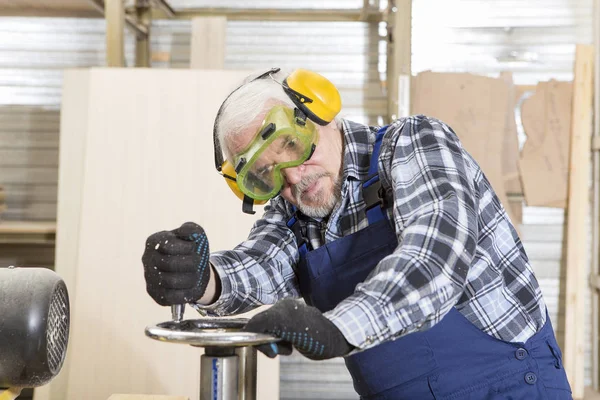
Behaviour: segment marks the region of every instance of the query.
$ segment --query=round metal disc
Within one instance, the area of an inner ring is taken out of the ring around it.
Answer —
[[[146,336],[156,340],[168,342],[186,344],[199,347],[241,347],[276,342],[280,339],[270,335],[241,331],[248,319],[202,318],[204,319],[185,320],[180,322],[172,321],[167,321],[145,329]]]

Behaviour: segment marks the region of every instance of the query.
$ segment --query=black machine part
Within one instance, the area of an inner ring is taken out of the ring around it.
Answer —
[[[57,274],[46,268],[9,268],[0,268],[0,388],[15,387],[36,387],[46,384],[60,372],[66,355],[69,334],[70,312],[68,293],[65,283]]]

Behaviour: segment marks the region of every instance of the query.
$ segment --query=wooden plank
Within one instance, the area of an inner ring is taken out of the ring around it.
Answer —
[[[195,69],[223,69],[225,62],[226,38],[227,18],[216,16],[214,17],[200,17],[192,19],[191,45],[190,48],[191,53],[190,58],[190,68]]]
[[[96,17],[100,16],[98,9],[94,6],[90,0],[0,0],[0,15],[15,16],[48,16],[55,17],[62,16],[85,17]]]
[[[362,8],[350,9],[331,8],[327,9],[321,8],[282,8],[228,7],[207,7],[178,9],[174,19],[183,20],[187,20],[198,17],[225,16],[230,20],[257,21],[307,21],[311,22],[318,21],[332,22],[336,21],[347,22],[351,21],[362,22],[378,22],[383,21],[383,13],[377,10],[370,9],[365,13]],[[157,8],[153,8],[152,19],[172,19],[161,9]]]
[[[144,337],[143,331],[146,326],[170,319],[170,309],[158,306],[147,294],[140,259],[147,236],[156,231],[175,228],[188,219],[202,224],[208,234],[212,250],[230,248],[245,238],[257,217],[241,214],[241,204],[214,169],[212,154],[212,122],[220,103],[248,72],[242,71],[161,70],[143,69],[94,69],[90,71],[67,71],[63,98],[63,126],[61,130],[59,208],[57,231],[56,272],[70,279],[74,305],[68,366],[63,371],[65,393],[53,393],[52,400],[104,400],[113,393],[138,393],[185,396],[198,400],[201,349],[159,342]],[[274,399],[278,397],[278,361],[260,357],[257,398]],[[187,316],[192,319],[195,315],[188,308]]]
[[[57,269],[69,289],[70,302],[73,306],[77,292],[75,279],[76,267],[79,263],[78,239],[81,220],[74,217],[71,213],[80,211],[82,202],[82,188],[77,186],[75,182],[83,182],[84,175],[85,139],[88,126],[89,101],[88,96],[90,92],[90,70],[85,70],[64,72],[61,117],[61,131],[60,136],[63,143],[59,153],[59,165],[63,166],[59,171],[61,182],[73,183],[63,188],[58,197],[58,201],[61,207],[57,211],[56,220],[60,227],[56,234],[56,260],[55,264],[60,263],[61,267]],[[64,362],[62,372],[48,385],[38,388],[34,393],[34,400],[52,400],[67,399],[67,386],[72,352],[68,352]]]
[[[594,147],[594,142],[600,138],[600,41],[600,35],[595,33],[593,43],[596,50],[595,56],[594,69],[594,128],[592,140],[592,147],[597,150],[593,152],[592,159],[593,180],[592,185],[592,210],[591,214],[592,236],[592,249],[590,274],[595,275],[600,274],[600,177],[596,174],[600,169],[600,146]],[[600,294],[599,290],[591,289],[591,314],[592,312],[591,325],[592,329],[591,336],[591,370],[592,389],[596,390],[600,390]],[[600,21],[600,0],[594,0],[594,14],[591,19],[595,21]],[[600,145],[597,141],[596,144]]]
[[[523,126],[527,139],[523,148],[519,162],[519,166],[524,186],[525,199],[528,206],[558,207],[562,208],[566,207],[567,195],[569,147],[569,140],[571,125],[572,95],[573,91],[571,82],[551,81],[539,83],[534,95],[525,100],[522,107],[522,118]],[[552,186],[546,183],[553,182]]]
[[[404,104],[399,100],[410,98],[411,84],[411,70],[412,4],[412,0],[398,0],[393,3],[388,3],[388,15],[387,72],[386,79],[387,101],[387,118],[389,122],[398,117],[403,110],[410,109],[410,104]],[[402,94],[400,91],[400,86],[402,86]]]
[[[0,221],[0,235],[11,234],[54,234],[56,231],[56,222],[52,221]]]
[[[28,8],[52,10],[52,9],[59,10],[63,9],[76,10],[91,10],[95,9],[89,0],[0,0],[0,9],[19,9]]]
[[[0,243],[5,244],[55,244],[55,236],[56,226],[55,222],[49,221],[46,222],[42,221],[13,221],[5,220],[0,222]]]
[[[135,67],[151,67],[151,45],[150,41],[151,19],[151,4],[144,0],[135,0],[135,14],[138,21],[146,30],[146,35],[136,35],[135,48]]]
[[[412,81],[413,94],[412,105],[412,113],[425,115],[436,118],[446,123],[454,130],[465,148],[478,163],[490,182],[496,194],[507,211],[512,221],[519,220],[512,213],[504,186],[505,182],[502,169],[502,148],[507,120],[506,116],[509,111],[509,87],[504,80],[465,73],[438,73],[427,71],[418,74]]]
[[[574,73],[573,111],[572,113],[569,168],[568,210],[567,221],[567,245],[566,264],[567,274],[566,283],[564,363],[575,399],[581,399],[584,395],[585,320],[586,316],[584,292],[588,259],[588,228],[586,224],[590,208],[589,196],[592,114],[594,47],[589,45],[577,45]]]
[[[125,67],[124,37],[125,17],[125,12],[123,0],[105,0],[106,38],[106,62],[108,67]]]

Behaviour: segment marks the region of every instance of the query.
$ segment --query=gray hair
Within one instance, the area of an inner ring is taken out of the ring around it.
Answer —
[[[281,71],[261,79],[253,80],[265,71],[255,73],[245,78],[240,87],[230,94],[223,104],[215,122],[216,126],[216,134],[226,159],[232,162],[233,156],[227,143],[243,132],[245,128],[269,107],[278,104],[286,105],[292,108],[296,107],[293,102],[284,91],[281,84],[291,71]],[[334,120],[340,130],[342,129],[342,117],[336,116]]]
[[[271,75],[273,79],[268,76],[262,79],[252,81],[264,71],[246,77],[241,86],[230,95],[223,104],[220,115],[217,118],[217,136],[222,149],[227,159],[231,162],[233,156],[227,145],[228,141],[243,132],[249,123],[255,120],[266,108],[268,101],[270,105],[277,103],[289,106],[294,108],[294,104],[284,91],[280,83],[287,77],[289,73],[280,71]]]

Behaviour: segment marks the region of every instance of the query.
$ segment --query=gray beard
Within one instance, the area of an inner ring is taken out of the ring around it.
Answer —
[[[292,194],[299,210],[308,217],[315,218],[324,218],[330,215],[333,210],[340,200],[341,196],[341,176],[334,182],[333,193],[331,196],[327,196],[322,190],[316,193],[312,200],[319,205],[315,206],[309,206],[304,203],[302,199],[302,193],[320,178],[331,176],[327,173],[323,173],[308,177],[292,187]]]

